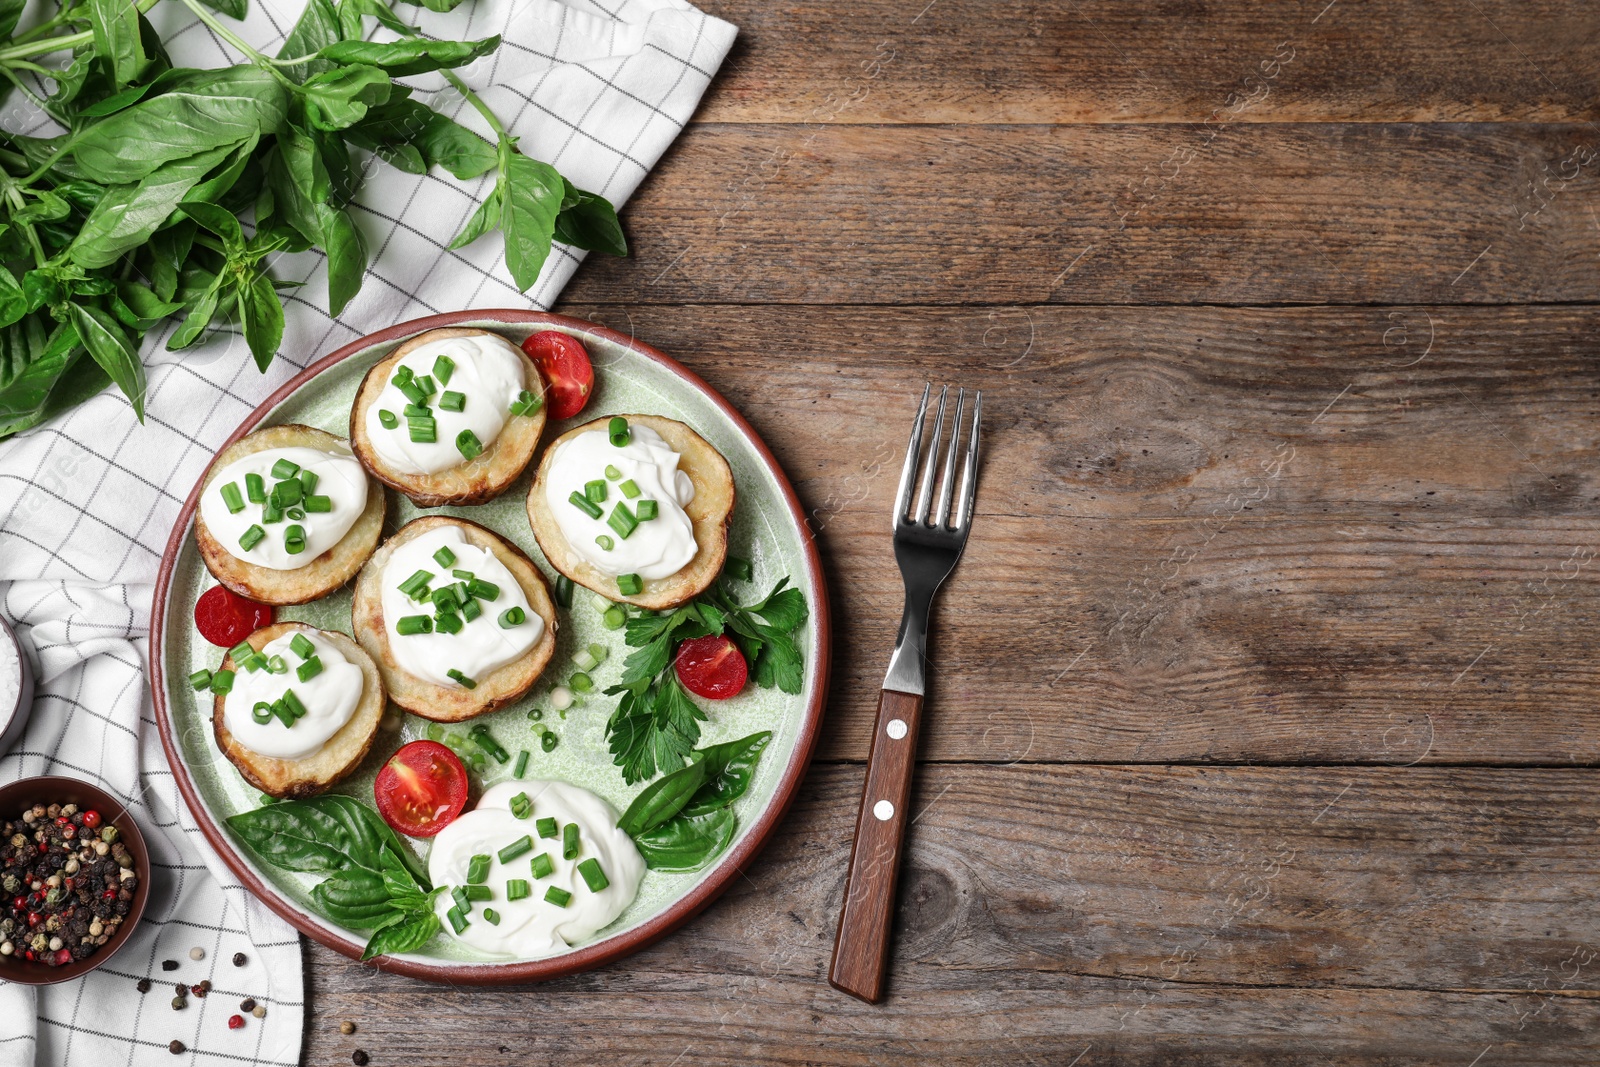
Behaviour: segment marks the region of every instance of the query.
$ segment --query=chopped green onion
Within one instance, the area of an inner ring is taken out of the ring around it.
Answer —
[[[553,862],[548,853],[541,853],[530,860],[531,872],[535,879],[547,877],[554,872]]]
[[[613,605],[607,608],[603,614],[602,619],[603,624],[607,630],[619,630],[626,624],[627,618],[626,610],[620,605]]]
[[[509,762],[511,756],[490,733],[486,725],[478,723],[468,732],[471,739],[482,749],[502,764]]]
[[[631,433],[627,420],[620,416],[610,418],[608,426],[608,433],[611,444],[616,447],[623,447],[630,443]]]
[[[477,854],[470,857],[466,879],[469,884],[482,884],[486,881],[490,868],[492,858],[486,854]]]
[[[510,413],[515,416],[525,416],[535,414],[543,407],[543,397],[526,390],[522,390],[517,399],[510,406]]]
[[[641,491],[637,485],[631,478],[619,484],[619,488],[626,498],[630,499],[634,499],[639,496]]]
[[[467,589],[471,596],[487,601],[494,601],[500,596],[500,586],[482,579],[473,578],[467,584]]]
[[[635,506],[636,518],[641,522],[651,520],[659,516],[659,503],[652,499],[639,500]]]
[[[575,691],[580,693],[593,691],[594,687],[594,683],[587,673],[580,672],[576,672],[568,680],[568,686]]]
[[[287,479],[275,483],[271,492],[271,501],[282,509],[298,504],[304,495],[302,483],[297,479]]]
[[[306,546],[304,526],[292,524],[285,528],[285,549],[288,554],[299,554],[304,552]]]
[[[333,509],[331,498],[324,495],[310,495],[303,498],[303,508],[306,513],[330,513]]]
[[[453,412],[460,412],[464,410],[466,398],[464,393],[457,391],[445,391],[439,398],[438,405],[441,410]]]
[[[448,385],[456,365],[448,355],[441,355],[436,358],[432,370],[432,374],[438,381],[441,386]]]
[[[403,383],[412,381],[415,376],[414,371],[407,365],[401,364],[397,365],[391,376],[391,384],[397,387]]]
[[[604,472],[607,479],[614,481],[619,481],[622,477],[622,473],[615,465],[607,465]]]
[[[312,656],[296,668],[297,676],[302,683],[308,682],[323,671],[323,664],[318,656]]]
[[[643,581],[637,573],[618,575],[616,581],[620,592],[625,595],[637,595],[641,593],[643,588]]]
[[[432,603],[439,612],[452,612],[460,607],[454,586],[446,586],[431,591],[430,598]]]
[[[499,850],[497,854],[501,863],[508,863],[513,860],[532,851],[534,846],[531,836],[526,835]]]
[[[283,508],[270,494],[268,500],[263,507],[262,523],[267,524],[272,524],[283,521]]]
[[[251,714],[254,722],[261,725],[265,725],[271,722],[274,716],[272,705],[264,701],[254,703]]]
[[[262,526],[252,524],[239,538],[240,547],[245,551],[250,551],[265,538],[266,534]]]
[[[457,568],[452,570],[452,576],[464,582],[470,582],[475,576],[473,572],[463,569]]]
[[[491,908],[486,908],[483,913],[484,919],[492,925],[498,925],[500,921],[500,917],[497,911]]]
[[[303,660],[309,659],[316,654],[316,649],[312,642],[302,633],[297,632],[293,635],[290,645],[291,650]]]
[[[470,914],[472,907],[472,901],[467,895],[465,886],[456,886],[451,891],[451,897],[456,907],[460,909],[464,914]]]
[[[471,690],[475,689],[477,685],[476,681],[456,669],[451,669],[447,672],[447,676],[465,688]]]
[[[381,426],[386,429],[393,429],[397,427],[398,423],[398,419],[391,411],[381,408],[378,412],[378,418]]]
[[[396,623],[396,633],[403,636],[431,633],[433,629],[432,619],[426,615],[412,615],[399,618]]]
[[[308,714],[305,706],[291,689],[285,691],[281,699],[286,707],[297,720]]]
[[[255,503],[265,503],[267,498],[264,479],[261,475],[252,473],[245,476],[246,494],[249,501]]]
[[[591,501],[584,494],[574,490],[569,497],[569,502],[592,518],[599,519],[603,513],[601,508]]]
[[[286,674],[288,671],[288,665],[286,659],[280,655],[272,655],[266,659],[266,665],[269,672],[275,674]]]
[[[240,665],[249,672],[254,673],[268,668],[268,661],[266,657],[258,652],[252,652],[246,656]]]
[[[464,622],[470,622],[481,616],[482,612],[481,605],[475,600],[470,598],[462,603],[460,613]]]
[[[470,902],[493,900],[493,890],[486,885],[479,885],[469,884],[460,888],[463,896]]]
[[[559,907],[566,907],[571,899],[571,893],[553,885],[547,888],[544,899],[549,902]]]
[[[229,649],[228,655],[237,663],[254,654],[256,649],[246,640],[239,643]]]
[[[483,453],[483,445],[473,431],[469,429],[465,429],[458,434],[455,443],[458,450],[466,460],[470,461],[475,459]]]
[[[552,751],[556,748],[559,741],[558,736],[553,732],[545,732],[541,738],[541,747],[543,751],[547,753]],[[562,718],[566,714],[562,711]]]
[[[304,521],[306,517],[306,513],[304,509],[298,506],[288,508],[285,513],[290,520],[298,522]]]
[[[430,417],[409,417],[407,421],[410,440],[415,443],[435,443],[437,439],[437,429],[435,420]]]
[[[280,458],[274,464],[270,472],[274,479],[282,480],[293,478],[300,470],[300,466],[284,458]]]
[[[552,817],[545,817],[537,820],[536,827],[539,837],[544,838],[554,838],[558,836],[558,822],[556,818]]]
[[[505,885],[505,892],[507,901],[513,901],[528,898],[531,894],[531,889],[529,881],[524,879],[508,879]]]
[[[607,499],[608,489],[607,483],[603,480],[594,480],[585,483],[584,494],[592,503],[601,503]]]
[[[457,557],[448,546],[441,546],[433,555],[434,560],[439,563],[441,567],[448,568],[452,567],[457,561]]]
[[[459,615],[453,612],[442,612],[436,617],[435,628],[437,632],[454,635],[461,632],[464,627],[464,623]]]
[[[428,584],[434,576],[431,572],[424,569],[419,569],[397,588],[413,600],[426,600]]]
[[[304,495],[308,495],[314,492],[320,480],[320,476],[310,470],[302,469],[299,476],[299,480],[301,484]]]
[[[637,529],[638,521],[625,503],[619,501],[616,505],[607,519],[607,523],[624,541]]]
[[[520,779],[525,774],[531,754],[525,749],[519,751],[513,773],[514,777]],[[515,802],[516,798],[513,798],[513,810],[515,813]],[[527,817],[524,815],[518,815],[519,818]]]
[[[577,858],[579,850],[579,828],[577,823],[569,822],[563,826],[563,857],[570,860]]]
[[[445,729],[441,724],[430,722],[425,730],[425,736],[429,739],[437,742],[442,741],[445,735]]]
[[[574,584],[571,578],[563,574],[558,574],[554,588],[554,597],[558,606],[565,608],[571,607]]]
[[[447,917],[454,932],[459,935],[470,925],[463,912],[459,907],[451,907],[447,913]]]
[[[188,679],[191,686],[195,691],[209,690],[212,680],[212,672],[208,669],[202,669],[190,674]]]
[[[226,506],[231,514],[236,514],[245,509],[245,501],[237,483],[232,481],[221,487],[220,492]]]
[[[595,664],[603,662],[608,658],[609,650],[606,646],[596,643],[591,643],[587,649],[589,656],[593,658]]]
[[[418,404],[408,404],[403,410],[402,414],[408,418],[416,417],[423,418],[432,418],[432,411],[426,404]]]
[[[401,383],[396,383],[396,388],[413,404],[419,406],[425,406],[429,395],[423,391],[414,379]]]
[[[295,723],[295,716],[282,699],[270,705],[270,712],[275,716],[288,728],[292,728]]]
[[[524,819],[532,812],[533,804],[525,791],[512,797],[509,802],[509,808],[515,818]],[[524,750],[519,757],[519,761],[525,769],[527,752]]]
[[[212,674],[210,681],[210,691],[215,694],[226,694],[232,690],[235,677],[235,671],[220,669]]]
[[[414,377],[414,381],[417,386],[425,395],[430,396],[438,390],[433,377],[425,375]]]
[[[520,606],[513,606],[500,614],[498,619],[500,627],[506,629],[519,625],[526,621],[526,614]]]
[[[589,671],[596,667],[603,657],[597,657],[593,650],[598,647],[603,648],[603,646],[590,645],[588,649],[580,650],[574,658],[574,664],[580,671]]]
[[[543,735],[548,728],[541,722],[536,721],[532,731],[537,735]],[[530,718],[534,713],[530,712]],[[539,714],[542,719],[542,713],[539,713]]]
[[[580,862],[577,866],[578,871],[591,891],[599,892],[609,887],[609,881],[597,859],[589,858]]]
[[[607,551],[611,551],[614,547],[615,541],[608,535],[602,534],[596,536],[595,540],[598,546]]]

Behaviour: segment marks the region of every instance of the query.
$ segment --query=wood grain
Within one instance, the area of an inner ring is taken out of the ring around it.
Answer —
[[[1491,303],[1600,300],[1600,233],[1586,207],[1600,186],[1600,133],[1588,125],[1236,124],[1228,126],[699,126],[687,131],[623,213],[634,258],[591,260],[566,291],[574,303],[1034,304]]]
[[[1593,119],[1600,90],[1600,24],[1592,7],[1576,1],[1536,3],[1484,0],[1442,8],[1397,0],[1261,4],[1176,2],[1134,5],[1110,0],[939,0],[900,5],[876,0],[846,5],[721,0],[706,7],[741,27],[741,37],[701,115],[702,121],[849,123],[985,122],[989,123],[1204,122],[1248,100],[1237,121],[1560,121]]]
[[[1600,1025],[1597,863],[1591,841],[1600,813],[1587,772],[1471,769],[934,766],[919,781],[888,1001],[876,1009],[829,990],[824,981],[862,769],[817,767],[777,839],[724,900],[677,935],[627,962],[542,987],[463,992],[381,975],[319,950],[312,960],[313,1007],[307,1063],[344,1063],[359,1045],[380,1065],[461,1062],[460,1049],[477,1049],[477,1062],[692,1063],[1068,1063],[1089,1045],[1085,1063],[1456,1063],[1544,1064],[1586,1062],[1582,1036]],[[348,1017],[362,1029],[349,1039],[336,1029]]]

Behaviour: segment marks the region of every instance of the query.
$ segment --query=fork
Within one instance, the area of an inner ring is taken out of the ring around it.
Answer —
[[[906,826],[924,692],[925,648],[929,613],[934,594],[959,561],[970,530],[976,488],[982,393],[975,392],[958,509],[951,513],[962,427],[964,389],[958,389],[936,511],[929,516],[938,470],[938,453],[944,428],[948,386],[942,387],[926,463],[921,463],[921,447],[932,383],[926,386],[913,425],[894,509],[893,544],[905,588],[905,610],[880,697],[829,980],[836,989],[871,1003],[881,999],[888,965],[894,902]]]

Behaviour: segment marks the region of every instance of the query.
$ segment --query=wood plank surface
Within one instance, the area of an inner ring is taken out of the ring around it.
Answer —
[[[1590,4],[1475,0],[1438,5],[1392,0],[1255,4],[1183,2],[1137,4],[1111,0],[918,0],[914,3],[784,4],[722,0],[705,8],[741,26],[741,37],[700,117],[704,121],[794,123],[1094,123],[1101,122],[1594,120],[1600,84],[1600,19]]]
[[[856,767],[816,767],[780,834],[733,889],[682,932],[629,960],[590,974],[535,987],[458,990],[389,977],[319,951],[314,957],[307,1063],[344,1063],[358,1046],[378,1065],[459,1062],[458,1050],[474,1048],[477,1062],[621,1064],[626,1063],[1068,1063],[1089,1047],[1084,1063],[1443,1063],[1587,1063],[1580,1035],[1600,1027],[1600,930],[1593,837],[1600,814],[1589,773],[1552,770],[1285,768],[1009,767],[934,765],[919,784],[888,1004],[872,1008],[828,989],[824,980],[862,771]],[[338,1034],[343,1019],[358,1023],[356,1036]]]
[[[1594,764],[1600,735],[1593,650],[1600,641],[1600,480],[1596,473],[1600,372],[1591,343],[1600,308],[921,308],[567,307],[677,354],[749,416],[795,480],[831,570],[837,654],[824,758],[862,759],[901,603],[886,519],[913,400],[927,378],[985,389],[986,434],[978,519],[966,556],[937,602],[924,756],[956,760],[1435,762]]]
[[[1490,303],[1600,301],[1600,223],[1592,213],[1600,164],[1600,135],[1594,126],[1566,124],[1236,124],[1229,126],[696,126],[687,130],[623,213],[634,255],[626,260],[593,257],[565,294],[572,303],[1027,304]]]

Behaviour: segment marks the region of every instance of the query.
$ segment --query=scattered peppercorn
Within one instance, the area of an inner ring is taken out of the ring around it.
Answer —
[[[241,952],[236,952],[232,958],[232,962],[235,967],[242,967],[246,965],[247,961],[246,953]]]
[[[141,994],[148,993],[152,987],[152,983],[150,979],[146,978],[142,978],[138,982],[136,987]]]
[[[182,983],[175,983],[174,988],[178,997],[186,997],[189,991],[189,987]]]
[[[240,1008],[242,1012],[251,1012],[256,1006],[257,1002],[252,998],[247,998],[241,1001]]]
[[[171,1004],[173,1010],[181,1010],[185,1008],[187,1004],[186,999],[180,996],[173,997]]]
[[[203,949],[199,947],[195,947],[190,950],[189,955],[192,960],[197,961],[203,960],[205,956],[205,953]]]
[[[254,1017],[259,1019],[265,1017],[267,1013],[266,1006],[258,1004],[252,1009],[251,1013]]]
[[[227,1025],[230,1030],[237,1030],[243,1028],[244,1022],[243,1015],[235,1014],[228,1017]]]
[[[192,986],[190,990],[195,997],[203,999],[209,991],[210,985],[209,981],[203,981],[200,983]]]
[[[169,972],[178,969],[179,963],[175,960],[170,959],[162,961],[162,969]]]
[[[352,1053],[352,1060],[356,1067],[365,1067],[369,1062],[369,1056],[364,1050],[358,1049]]]
[[[345,1035],[350,1035],[356,1032],[356,1025],[352,1022],[347,1020],[340,1023],[340,1032]]]
[[[174,1055],[179,1055],[186,1051],[186,1047],[180,1040],[172,1040],[169,1045],[169,1051]]]

